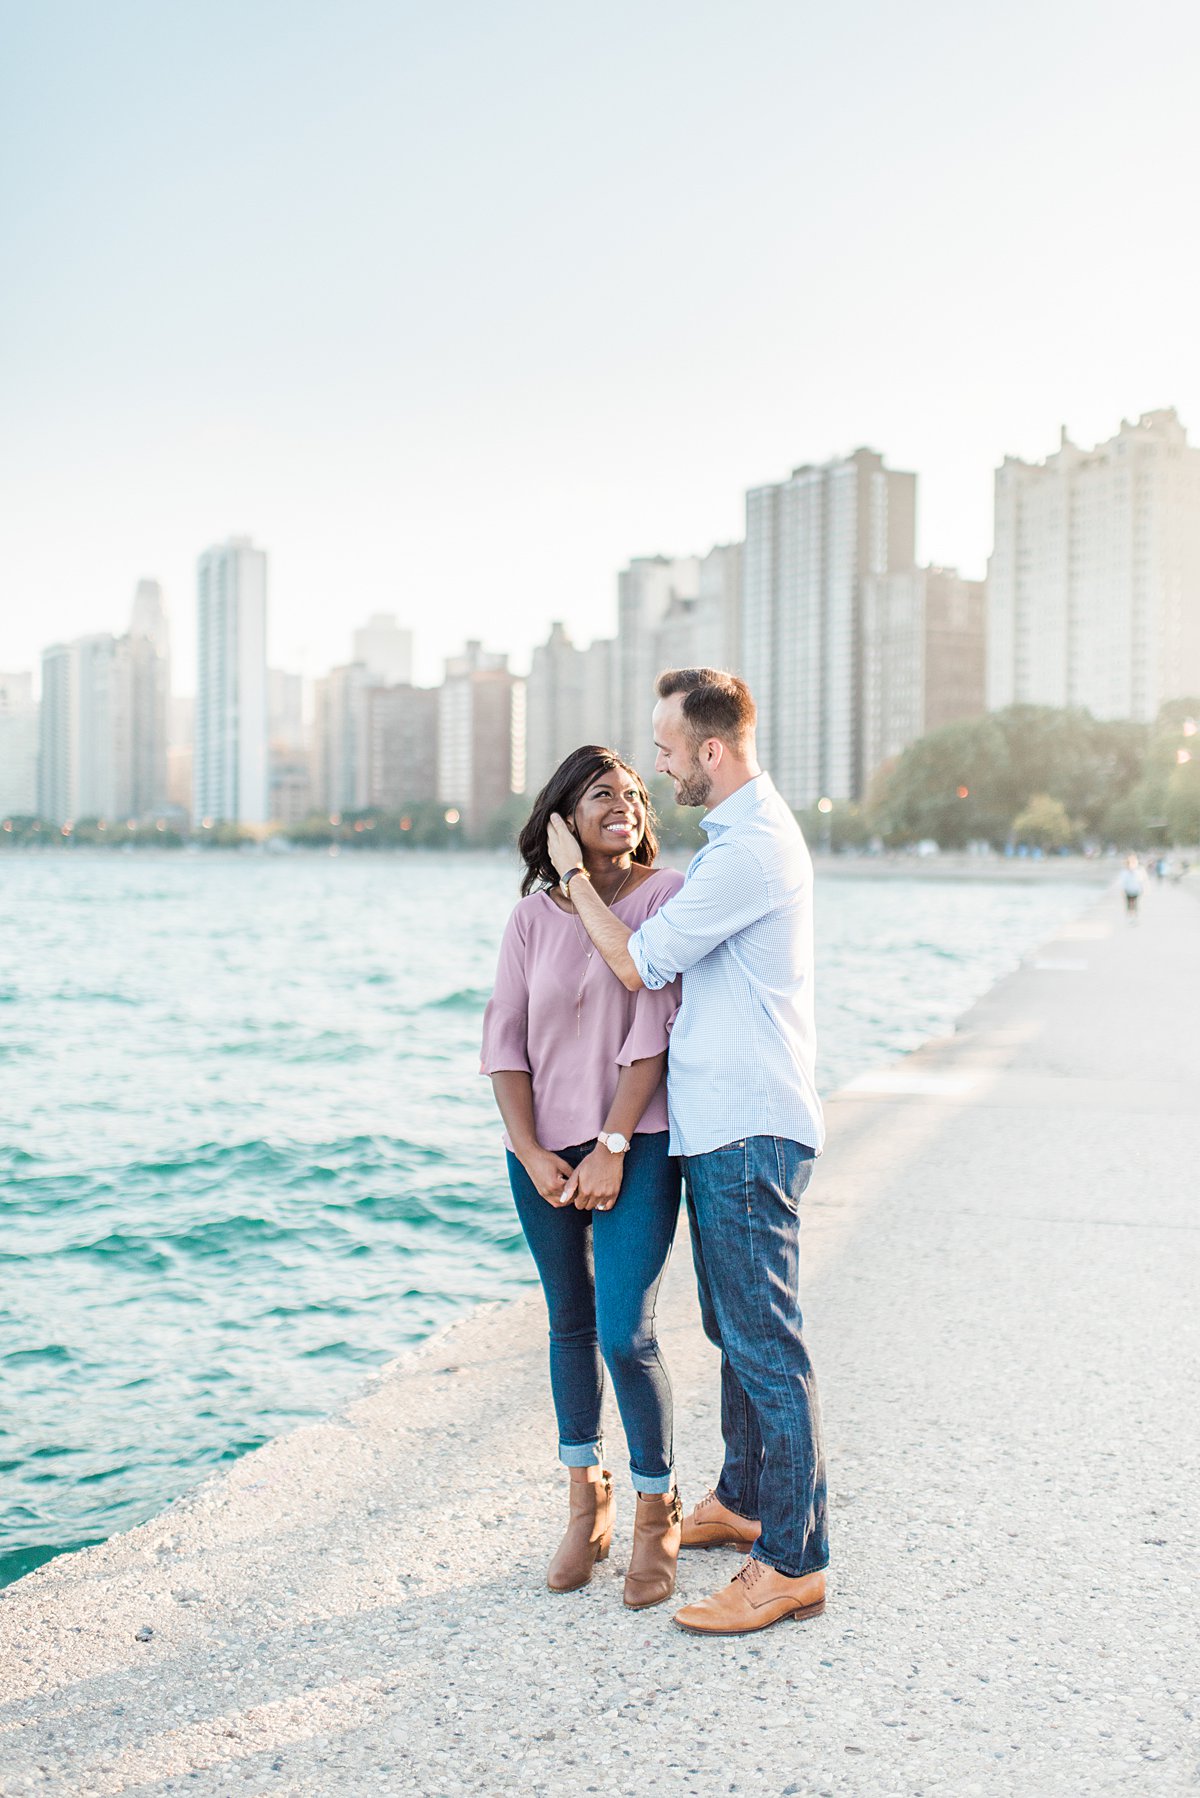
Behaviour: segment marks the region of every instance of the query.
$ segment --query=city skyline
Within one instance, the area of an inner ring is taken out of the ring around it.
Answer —
[[[441,685],[447,663],[460,653],[464,642],[474,640],[502,650],[521,676],[529,671],[553,624],[561,624],[579,646],[620,635],[630,577],[644,568],[655,578],[654,564],[662,565],[668,593],[679,570],[684,570],[683,590],[690,592],[702,566],[724,552],[743,548],[749,506],[758,494],[792,485],[797,474],[850,463],[865,453],[896,465],[888,450],[863,445],[841,457],[795,461],[759,488],[743,485],[739,497],[737,528],[722,540],[709,529],[687,548],[633,550],[608,575],[612,599],[604,617],[589,615],[582,630],[574,625],[569,595],[561,595],[558,610],[526,619],[520,635],[503,637],[493,617],[473,639],[445,627],[435,641],[449,644],[444,651],[433,647],[428,613],[408,615],[396,604],[351,604],[328,639],[335,646],[329,660],[291,659],[277,650],[278,632],[271,627],[277,603],[274,549],[255,532],[220,531],[213,541],[252,543],[272,556],[272,596],[267,622],[267,661],[272,668],[287,668],[311,687],[335,668],[363,659],[359,652],[374,625],[385,619],[408,643],[403,653],[406,678],[422,688]],[[181,611],[152,570],[131,575],[112,612],[111,626],[93,608],[85,613],[79,631],[59,636],[34,629],[37,649],[25,664],[12,647],[11,617],[0,616],[0,669],[29,669],[37,691],[45,648],[103,631],[120,631],[129,612],[130,594],[153,586],[165,611],[171,637],[172,695],[189,700],[195,697],[196,571],[207,551],[198,551],[191,558],[190,582]],[[992,520],[988,533],[990,546],[977,575],[925,544],[920,523],[927,477],[922,469],[914,471],[918,490],[911,502],[916,565],[952,569],[963,578],[985,584],[997,546],[995,498],[1010,467],[1026,468],[1033,474],[1056,465],[1064,443],[1083,457],[1099,456],[1108,444],[1147,418],[1176,416],[1184,440],[1188,422],[1173,405],[1134,413],[1104,427],[1091,443],[1060,424],[1053,444],[1037,457],[1024,458],[1006,450],[990,471]]]
[[[38,779],[42,814],[60,823],[91,814],[155,815],[168,802],[211,824],[299,823],[305,815],[438,800],[474,832],[532,777],[537,787],[579,735],[615,742],[641,766],[655,761],[647,714],[655,675],[663,666],[728,666],[745,676],[759,704],[759,752],[792,806],[862,799],[882,765],[932,728],[1023,701],[1087,706],[1097,718],[1151,720],[1165,701],[1200,689],[1200,454],[1172,408],[1142,414],[1096,446],[1074,444],[1062,430],[1059,449],[1036,465],[1007,456],[995,473],[995,546],[986,583],[916,556],[919,475],[866,448],[825,464],[802,463],[779,481],[745,491],[745,538],[684,556],[633,557],[619,573],[616,635],[575,642],[561,619],[545,621],[527,671],[510,668],[511,648],[473,638],[445,662],[436,687],[414,683],[414,632],[391,614],[374,612],[350,631],[351,654],[316,679],[308,707],[301,674],[271,665],[268,552],[247,538],[229,538],[197,558],[199,695],[168,700],[173,646],[158,582],[138,581],[129,636],[95,633],[44,648]],[[29,733],[37,711],[27,674],[0,675],[0,797],[12,811],[29,786]],[[177,726],[194,721],[194,752]]]
[[[137,577],[163,582],[190,692],[192,561],[199,546],[243,531],[271,548],[274,576],[272,661],[314,675],[346,657],[342,618],[384,610],[428,620],[417,677],[429,681],[462,640],[502,631],[522,666],[553,616],[579,640],[612,631],[614,572],[634,556],[680,556],[741,535],[741,491],[869,445],[923,476],[917,555],[981,577],[988,552],[992,470],[1004,455],[1040,461],[1065,423],[1077,441],[1100,442],[1117,418],[1172,403],[1195,429],[1200,416],[1189,279],[1190,69],[1200,21],[1165,3],[1101,18],[1072,4],[1022,5],[969,20],[944,5],[855,4],[817,20],[782,5],[612,8],[602,23],[523,4],[427,17],[366,0],[348,16],[316,4],[239,9],[221,0],[182,14],[127,0],[97,11],[51,3],[8,18],[0,85],[9,149],[0,197],[15,280],[0,293],[5,342],[22,347],[6,368],[0,572],[7,665],[32,666],[43,643],[118,625]],[[1123,130],[1132,67],[1156,94],[1154,134]]]

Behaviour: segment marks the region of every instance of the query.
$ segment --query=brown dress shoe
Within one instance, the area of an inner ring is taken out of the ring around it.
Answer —
[[[786,1577],[762,1562],[750,1557],[730,1583],[712,1596],[696,1604],[684,1606],[672,1620],[686,1631],[706,1635],[737,1635],[758,1631],[784,1619],[802,1620],[821,1614],[825,1607],[825,1572],[817,1571],[798,1578]]]
[[[565,1592],[580,1588],[590,1581],[595,1564],[607,1558],[610,1548],[615,1512],[611,1474],[605,1471],[598,1480],[571,1480],[569,1490],[569,1519],[566,1532],[548,1567],[547,1584],[552,1591]]]
[[[662,1602],[674,1592],[681,1532],[682,1506],[677,1491],[666,1494],[638,1494],[631,1556],[624,1588],[624,1605],[640,1610]]]
[[[709,1491],[683,1522],[681,1547],[686,1548],[734,1545],[748,1550],[761,1534],[761,1524],[754,1520],[743,1517],[729,1509],[718,1500],[714,1491]]]

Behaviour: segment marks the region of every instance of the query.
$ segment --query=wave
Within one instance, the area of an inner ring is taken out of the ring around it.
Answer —
[[[454,991],[413,1009],[417,1011],[472,1011],[484,1008],[491,996],[491,987],[469,987]]]

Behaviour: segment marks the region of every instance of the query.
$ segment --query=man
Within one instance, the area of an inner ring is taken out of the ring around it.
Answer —
[[[683,998],[670,1043],[668,1089],[672,1153],[682,1155],[703,1326],[721,1352],[721,1402],[725,1457],[720,1480],[683,1525],[683,1546],[738,1545],[750,1555],[729,1586],[676,1614],[678,1625],[697,1634],[740,1634],[823,1611],[827,1560],[826,1487],[818,1401],[799,1308],[799,1208],[824,1136],[815,1084],[812,977],[811,862],[799,827],[755,757],[755,703],[740,678],[708,668],[662,673],[653,718],[657,772],[671,775],[678,803],[705,807],[706,844],[693,859],[683,888],[633,934],[602,902],[587,880],[578,846],[560,818],[551,820],[549,850],[583,925],[612,970],[630,990],[659,988],[682,972]]]

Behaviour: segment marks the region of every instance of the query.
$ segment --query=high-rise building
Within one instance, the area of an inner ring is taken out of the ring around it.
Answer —
[[[740,628],[742,544],[718,545],[700,559],[695,596],[675,591],[654,636],[652,656],[656,673],[668,667],[707,667],[737,672],[740,653]],[[652,686],[646,703],[652,710],[654,697]]]
[[[362,810],[368,806],[370,769],[368,719],[368,695],[374,680],[366,665],[356,661],[333,669],[315,684],[312,775],[313,797],[316,808],[332,814]]]
[[[303,676],[278,669],[268,669],[269,799],[271,821],[289,826],[301,822],[310,814],[314,805],[312,770],[304,714]]]
[[[168,708],[167,803],[178,812],[190,816],[193,794],[193,756],[195,700],[193,695],[171,695]]]
[[[526,775],[529,792],[537,793],[565,756],[585,740],[579,736],[585,698],[586,656],[572,642],[563,624],[555,621],[546,644],[534,648],[527,685],[526,704]]]
[[[135,599],[131,629],[121,637],[99,632],[44,651],[39,812],[58,824],[85,819],[140,819],[158,815],[168,803],[167,746],[169,661],[166,650],[166,620],[157,583],[141,582]]]
[[[48,648],[43,654],[38,813],[52,823],[63,824],[82,819],[117,817],[127,782],[120,781],[121,763],[128,758],[128,700],[117,678],[117,641],[111,634],[100,633]]]
[[[161,584],[155,580],[142,578],[136,587],[129,631],[121,649],[129,711],[129,745],[127,815],[141,817],[159,813],[168,802],[167,785],[170,691],[170,653],[169,624]]]
[[[857,798],[863,785],[862,654],[862,588],[866,576],[911,568],[915,559],[916,475],[887,469],[879,453],[862,448],[846,458],[796,468],[787,480],[748,491],[742,582],[742,645],[739,670],[752,689],[759,709],[759,754],[787,802],[799,808],[826,796],[835,799]]]
[[[654,751],[651,716],[655,702],[654,681],[662,666],[659,657],[660,632],[674,603],[698,598],[700,578],[699,556],[672,557],[658,556],[634,558],[618,577],[617,694],[616,749],[631,759],[643,774],[653,767]]]
[[[1035,465],[1008,456],[996,472],[994,547],[988,570],[988,704],[992,710],[1016,703],[1087,707],[1098,718],[1151,720],[1164,700],[1200,691],[1200,446],[1191,446],[1174,409],[1145,412],[1135,424],[1123,419],[1118,434],[1090,451],[1072,443],[1063,428],[1059,449]]]
[[[394,614],[376,613],[371,616],[366,625],[354,630],[352,660],[365,666],[377,685],[408,685],[412,683],[413,635],[411,630],[400,627]]]
[[[38,795],[37,810],[41,819],[61,825],[73,819],[75,814],[75,741],[71,645],[60,642],[43,651],[39,733]]]
[[[268,718],[269,738],[273,747],[291,750],[303,749],[307,742],[303,698],[303,678],[300,674],[278,669],[268,669]]]
[[[193,775],[193,820],[261,825],[269,818],[268,703],[266,648],[267,557],[247,539],[231,538],[226,544],[210,548],[199,557],[197,573],[198,650]]]
[[[953,568],[929,567],[866,577],[863,587],[863,765],[867,782],[881,764],[927,733],[955,721],[980,715],[985,709],[985,583],[965,580]]]
[[[400,684],[371,687],[367,695],[368,775],[368,805],[389,812],[398,812],[409,806],[432,802],[437,798],[437,766],[439,690]]]
[[[438,712],[438,800],[461,814],[465,836],[478,835],[512,795],[525,790],[525,684],[508,670],[507,656],[483,651],[479,641],[470,641],[462,655],[447,659]]]
[[[547,642],[534,650],[526,688],[526,791],[535,795],[567,755],[584,745],[615,746],[619,734],[616,699],[617,643],[611,639],[596,639],[586,650],[574,646],[562,622],[555,622]]]
[[[567,748],[590,744],[613,748],[618,747],[619,729],[619,665],[617,639],[596,639],[581,653],[583,665],[583,695],[577,729],[577,741]],[[534,791],[532,782],[528,780],[526,791]],[[643,777],[649,778],[649,770],[642,768]]]
[[[7,819],[35,815],[38,808],[37,780],[38,770],[38,707],[33,697],[31,673],[0,673],[0,817]]]

